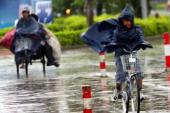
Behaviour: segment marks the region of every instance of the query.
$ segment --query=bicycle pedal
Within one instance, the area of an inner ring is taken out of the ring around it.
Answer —
[[[140,100],[142,102],[146,99],[143,97],[141,97]]]
[[[111,96],[111,100],[112,102],[116,102],[118,100],[117,97],[115,97]]]

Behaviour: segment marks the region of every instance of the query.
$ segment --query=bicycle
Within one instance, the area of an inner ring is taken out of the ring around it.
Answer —
[[[139,69],[141,74],[140,62],[137,55],[137,51],[141,49],[145,50],[147,48],[152,48],[152,45],[146,42],[135,46],[133,50],[128,50],[130,49],[123,44],[118,44],[112,43],[106,46],[105,47],[106,50],[113,51],[118,48],[123,48],[125,54],[121,56],[121,60],[123,67],[124,72],[126,73],[125,76],[126,79],[122,88],[121,99],[122,99],[122,103],[123,113],[127,113],[129,112],[129,108],[130,102],[131,101],[132,105],[131,103],[133,113],[140,113],[140,109],[141,99],[140,90],[139,84],[137,78],[139,73]]]
[[[139,68],[138,65],[140,65],[140,62],[137,56],[137,52],[136,51],[132,51],[131,53],[126,55],[122,55],[121,58],[122,63],[124,72],[126,72],[125,77],[126,75],[126,80],[124,84],[124,87],[122,89],[122,101],[123,113],[127,113],[129,112],[129,108],[130,102],[131,100],[132,112],[135,113],[140,113],[140,106],[141,100],[140,93],[140,89],[137,78],[138,75],[137,68]]]
[[[17,35],[17,36],[14,40],[14,45],[13,45],[15,49],[13,50],[14,52],[15,58],[15,62],[17,70],[17,76],[18,80],[20,77],[20,70],[19,66],[22,64],[26,65],[25,66],[25,70],[26,78],[28,78],[28,67],[30,63],[32,66],[32,61],[35,60],[40,60],[43,66],[43,71],[44,77],[46,73],[46,69],[45,65],[46,63],[44,49],[43,44],[42,46],[39,40],[38,40],[36,50],[33,51],[32,49],[33,47],[33,42],[35,42],[31,36],[33,35],[30,35],[26,36],[28,35],[23,36],[21,35]],[[35,47],[34,48],[35,50]]]

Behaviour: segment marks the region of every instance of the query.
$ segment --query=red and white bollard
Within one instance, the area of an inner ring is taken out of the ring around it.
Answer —
[[[82,87],[82,92],[83,96],[82,94],[83,98],[83,102],[84,106],[83,113],[92,113],[92,108],[91,107],[92,101],[91,97],[92,98],[91,86],[87,85],[85,86]]]
[[[166,69],[170,68],[170,36],[168,32],[167,32],[163,34],[164,46],[165,57],[165,61]]]
[[[99,54],[100,60],[100,64],[99,65],[102,78],[103,77],[107,76],[106,69],[106,63],[105,56],[105,52],[100,52]]]

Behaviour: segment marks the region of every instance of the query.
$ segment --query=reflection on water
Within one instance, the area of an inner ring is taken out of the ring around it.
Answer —
[[[114,79],[114,74],[113,55],[108,55],[107,58],[108,69],[109,78],[100,78],[99,74],[98,63],[98,55],[93,53],[90,49],[83,49],[77,50],[65,51],[62,56],[62,64],[60,68],[50,67],[47,68],[47,75],[44,79],[42,71],[42,66],[38,63],[34,64],[29,67],[29,78],[26,80],[24,70],[21,71],[21,79],[17,80],[16,75],[15,64],[14,66],[13,56],[9,55],[5,56],[0,56],[0,113],[82,113],[83,107],[82,97],[81,90],[81,86],[86,83],[92,86],[93,98],[93,103],[92,107],[94,113],[121,113],[121,103],[114,103],[110,101],[110,97],[115,84]],[[142,56],[147,56],[147,74],[145,78],[143,91],[147,98],[142,104],[142,113],[166,113],[170,112],[170,99],[168,98],[170,94],[170,90],[167,89],[170,87],[167,83],[167,73],[158,74],[163,70],[164,63],[163,60],[163,52],[161,47],[154,48],[161,51],[150,50],[147,52],[141,52]]]

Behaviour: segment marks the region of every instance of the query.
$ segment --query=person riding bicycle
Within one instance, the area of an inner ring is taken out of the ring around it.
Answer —
[[[54,59],[51,46],[47,43],[46,42],[46,33],[42,26],[40,26],[42,25],[38,23],[38,20],[36,20],[35,15],[30,15],[30,11],[28,7],[25,7],[22,11],[22,16],[19,20],[16,26],[16,34],[21,31],[23,32],[27,32],[31,29],[35,29],[35,31],[38,31],[38,38],[41,38],[43,40],[42,43],[42,44],[44,47],[45,54],[48,60],[47,65],[47,66],[51,66],[53,65],[57,67],[59,67],[59,63],[54,61],[56,60]],[[36,27],[37,26],[39,27]]]
[[[120,44],[122,44],[126,46],[128,49],[128,51],[133,51],[137,45],[142,44],[147,44],[149,43],[144,40],[144,35],[142,30],[141,27],[138,26],[134,24],[134,12],[132,8],[128,5],[122,10],[121,14],[117,20],[115,20],[117,23],[117,25],[114,30],[113,41],[112,39],[111,43]],[[125,81],[126,80],[125,75],[126,73],[124,72],[120,56],[121,56],[128,53],[126,51],[124,48],[119,48],[115,49],[115,57],[116,75],[116,88],[113,93],[113,99],[121,98],[121,93],[122,85]],[[136,65],[138,65],[137,72],[137,80],[139,87],[140,91],[142,89],[142,85],[143,75],[140,68],[139,64]],[[145,49],[144,47],[143,49]]]
[[[113,45],[117,44],[121,44],[125,45],[128,49],[128,51],[132,51],[137,45],[142,44],[148,44],[149,46],[149,43],[144,40],[144,35],[142,30],[141,27],[138,26],[134,24],[134,11],[132,7],[128,4],[127,4],[125,8],[122,11],[118,19],[111,19],[105,20],[101,22],[95,24],[88,29],[88,31],[83,34],[81,38],[84,41],[89,45],[96,51],[98,52],[105,51],[109,53],[115,52],[115,58],[116,74],[116,78],[115,76],[116,82],[116,88],[113,93],[113,98],[115,99],[121,97],[122,84],[125,82],[125,74],[126,74],[123,70],[122,62],[121,61],[120,56],[121,56],[128,53],[127,52],[124,48],[117,48],[115,49]],[[139,68],[138,73],[138,81],[140,89],[142,89],[142,84],[143,76],[139,66],[138,65]],[[142,49],[146,49],[144,46]]]

